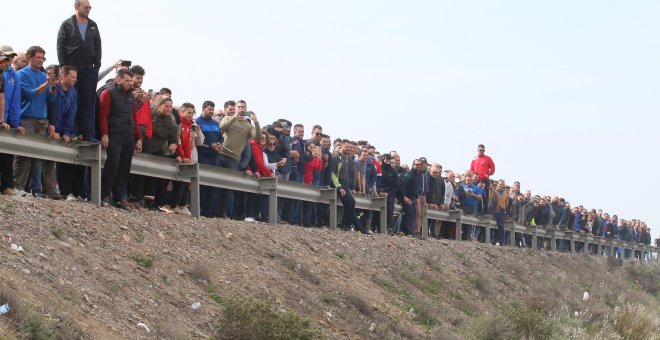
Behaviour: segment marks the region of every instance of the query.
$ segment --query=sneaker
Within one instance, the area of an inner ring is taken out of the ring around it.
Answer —
[[[34,192],[32,193],[33,197],[38,198],[45,198],[46,196],[46,195],[40,192]]]
[[[496,246],[500,246],[500,243],[498,242],[495,243]]]
[[[110,201],[108,197],[103,197],[101,201],[101,206],[104,207],[113,207],[113,205]]]
[[[167,213],[172,213],[174,212],[173,208],[168,205],[164,205],[164,206],[159,207],[159,211],[160,210]]]
[[[69,194],[65,199],[65,201],[76,201],[79,199],[72,194]]]
[[[17,196],[23,197],[27,196],[28,193],[26,191],[18,189],[13,189],[13,194]]]
[[[91,135],[86,135],[85,137],[84,135],[84,140],[90,143],[97,144],[101,143],[100,142],[95,136]]]
[[[62,200],[62,196],[58,193],[53,193],[55,194],[47,195],[47,198],[54,200]]]
[[[187,206],[182,206],[184,207],[175,207],[172,209],[174,213],[183,215],[190,216],[192,215]]]
[[[244,221],[249,222],[256,222],[256,220],[254,218],[250,217],[246,217],[244,220]]]
[[[363,229],[362,234],[368,236],[372,236],[374,234],[372,230],[366,229],[368,230],[364,230]]]
[[[120,201],[115,201],[117,202],[113,202],[113,206],[118,209],[126,211],[130,211],[130,210],[124,202]]]

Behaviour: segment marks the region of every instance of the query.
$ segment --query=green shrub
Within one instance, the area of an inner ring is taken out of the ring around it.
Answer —
[[[237,299],[227,300],[222,311],[218,324],[216,335],[218,339],[235,339],[239,340],[246,339],[271,339],[275,340],[284,339],[316,339],[320,337],[320,333],[311,326],[309,320],[301,318],[299,315],[291,311],[276,311],[271,304],[255,297],[249,297],[245,299]]]

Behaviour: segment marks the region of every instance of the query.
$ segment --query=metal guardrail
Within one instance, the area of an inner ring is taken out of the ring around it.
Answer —
[[[337,206],[341,206],[335,189],[326,189],[289,181],[279,181],[275,178],[265,178],[257,179],[248,177],[242,172],[200,164],[177,164],[170,158],[141,154],[133,156],[131,173],[147,176],[186,182],[191,184],[191,213],[198,218],[200,214],[199,189],[201,185],[260,194],[269,195],[269,215],[271,224],[277,223],[277,197],[327,204],[335,209],[329,209],[329,222],[331,228],[337,228]],[[99,145],[81,142],[67,143],[47,139],[44,135],[29,133],[20,136],[17,131],[13,130],[0,130],[0,153],[5,153],[65,163],[84,165],[91,167],[91,202],[100,206],[101,171],[107,154]],[[588,245],[595,245],[599,255],[607,246],[611,257],[615,248],[645,252],[656,253],[656,261],[660,262],[659,249],[657,247],[565,231],[524,226],[507,221],[505,230],[509,232],[510,245],[515,244],[515,234],[532,235],[532,246],[536,247],[538,237],[551,239],[551,249],[556,251],[556,240],[564,240],[569,242],[571,251],[575,251],[577,243],[583,243],[582,252],[588,253]],[[498,229],[493,217],[465,215],[458,210],[448,211],[427,209],[423,215],[422,238],[428,237],[429,229],[428,224],[429,220],[445,221],[456,223],[456,238],[460,241],[462,224],[485,227],[485,242],[490,243],[491,229]],[[355,196],[356,208],[378,212],[381,233],[387,233],[386,198]],[[394,210],[397,215],[403,211],[400,205],[396,205]]]

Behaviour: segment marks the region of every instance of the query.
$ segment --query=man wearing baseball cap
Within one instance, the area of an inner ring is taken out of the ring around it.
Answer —
[[[9,154],[0,153],[0,193],[7,195],[13,195],[13,170],[12,166],[13,162],[13,156]],[[5,129],[9,129],[9,125],[5,121],[5,90],[4,71],[9,67],[11,59],[0,50],[0,108],[3,108],[0,111],[0,128]]]
[[[20,118],[21,114],[20,109],[21,101],[20,84],[18,79],[17,70],[11,67],[12,62],[17,55],[14,51],[11,46],[7,45],[0,46],[0,51],[9,59],[5,61],[5,66],[2,73],[4,77],[4,92],[5,102],[4,106],[0,106],[4,108],[4,117],[3,121],[7,123],[10,127],[19,129],[20,134],[26,132],[20,125]]]

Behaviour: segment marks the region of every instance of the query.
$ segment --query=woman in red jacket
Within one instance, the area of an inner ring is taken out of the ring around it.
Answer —
[[[193,103],[185,103],[181,105],[180,113],[181,128],[180,137],[180,142],[177,151],[177,156],[175,160],[178,163],[189,164],[193,164],[192,155],[195,141],[196,131],[192,130],[193,122],[193,117],[195,112]],[[188,216],[192,215],[186,204],[190,184],[179,181],[173,181],[173,185],[170,205],[172,212]]]
[[[322,165],[321,152],[320,148],[313,143],[310,142],[307,148],[307,155],[313,158],[305,164],[304,183],[306,184],[318,186],[320,182],[320,173],[322,169]],[[317,223],[312,220],[312,216],[316,216],[313,212],[318,208],[316,204],[312,202],[303,202],[303,211],[304,217],[303,222],[303,226],[308,227]]]
[[[262,131],[261,134],[257,134],[258,139],[250,139],[250,143],[252,154],[246,172],[249,176],[253,176],[257,178],[274,176],[273,170],[277,168],[277,163],[268,163],[266,155],[263,152],[263,147],[268,140],[269,135],[266,131]],[[246,216],[245,221],[254,222],[258,220],[262,222],[268,222],[268,202],[266,196],[252,193],[248,193],[245,214]]]

